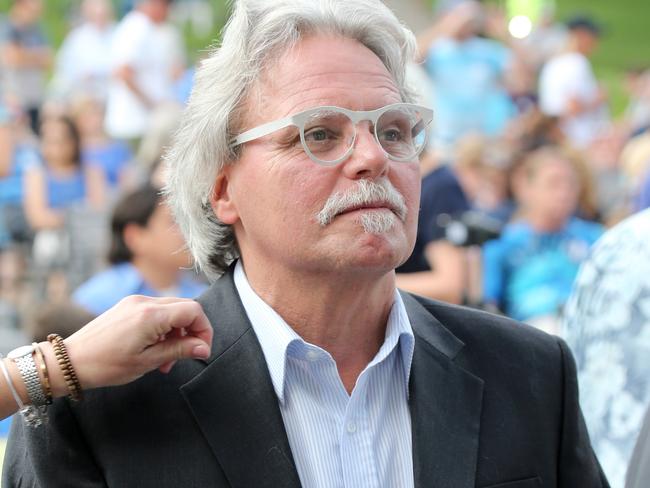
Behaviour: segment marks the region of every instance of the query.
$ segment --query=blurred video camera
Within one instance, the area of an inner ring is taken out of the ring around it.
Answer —
[[[444,229],[445,239],[454,245],[461,247],[480,246],[485,242],[499,237],[503,227],[502,222],[484,213],[474,210],[468,210],[458,215],[440,214],[437,219],[437,225]]]

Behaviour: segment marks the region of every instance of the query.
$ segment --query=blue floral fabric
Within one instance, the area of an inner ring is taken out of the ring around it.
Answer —
[[[612,488],[623,488],[628,464],[647,407],[650,403],[650,209],[631,217],[605,234],[594,247],[590,256],[583,264],[578,274],[573,292],[566,306],[563,334],[573,351],[577,363],[582,408],[595,451],[608,478]]]

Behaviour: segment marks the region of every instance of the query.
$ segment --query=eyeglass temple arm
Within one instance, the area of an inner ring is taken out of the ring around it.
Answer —
[[[232,147],[260,138],[291,125],[295,125],[294,120],[294,115],[283,119],[278,120],[266,123],[242,133],[231,140],[229,145]]]

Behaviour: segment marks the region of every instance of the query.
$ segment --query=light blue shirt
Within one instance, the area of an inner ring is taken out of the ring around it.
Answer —
[[[172,289],[164,291],[155,289],[146,282],[136,267],[128,262],[114,265],[94,276],[77,288],[72,295],[73,302],[96,315],[103,313],[115,305],[124,298],[130,295],[141,295],[154,297],[169,296],[177,296],[183,298],[195,298],[205,291],[206,285],[182,273]]]
[[[374,358],[361,373],[351,394],[346,392],[332,356],[324,349],[306,342],[267,304],[254,291],[248,282],[242,264],[238,261],[233,280],[262,348],[279,404],[289,442],[302,486],[308,488],[365,487],[412,487],[414,483],[410,411],[408,405],[408,385],[414,346],[414,335],[400,295],[395,291],[394,303],[389,316],[384,343]]]

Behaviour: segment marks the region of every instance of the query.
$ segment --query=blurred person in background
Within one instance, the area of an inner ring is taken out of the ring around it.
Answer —
[[[2,66],[1,76],[6,97],[16,102],[29,117],[30,126],[35,133],[38,129],[39,117],[39,108],[44,99],[46,76],[52,61],[52,51],[40,25],[43,6],[42,0],[13,0],[7,20],[6,25],[0,27],[0,58]]]
[[[491,139],[476,134],[466,136],[460,140],[457,147],[454,168],[463,189],[469,200],[472,210],[491,219],[496,219],[501,225],[505,225],[511,218],[515,210],[515,204],[510,193],[510,171],[513,164],[515,155],[514,150],[505,140]]]
[[[74,291],[72,298],[75,303],[92,313],[98,315],[106,311],[126,296],[133,294],[151,296],[176,296],[186,298],[192,298],[201,294],[205,290],[206,285],[192,278],[185,269],[192,264],[183,238],[172,217],[168,206],[162,202],[159,191],[151,186],[145,186],[122,197],[114,209],[111,221],[111,241],[108,259],[111,266],[89,280]]]
[[[86,203],[100,209],[104,202],[105,188],[104,176],[100,169],[91,167],[83,168],[81,160],[81,139],[76,125],[70,117],[46,117],[41,126],[41,152],[44,164],[31,166],[25,170],[25,180],[24,207],[29,224],[34,230],[57,229],[63,227],[66,207],[79,203]]]
[[[562,128],[571,144],[579,148],[587,148],[598,135],[602,131],[608,127],[610,121],[607,105],[608,96],[604,88],[597,82],[588,58],[597,48],[602,29],[589,17],[575,16],[566,23],[569,33],[565,51],[551,58],[544,64],[539,77],[539,102],[541,110],[546,114],[560,118]]]
[[[135,184],[136,177],[133,165],[133,153],[130,147],[125,141],[114,139],[108,136],[104,127],[105,105],[99,98],[89,95],[74,96],[71,102],[71,112],[80,132],[82,149],[81,156],[84,166],[97,166],[103,171],[108,189],[112,197]]]
[[[0,315],[4,317],[5,323],[17,327],[21,321],[19,311],[26,297],[25,280],[29,250],[33,237],[33,232],[27,221],[23,204],[24,198],[24,176],[27,168],[40,164],[37,143],[26,116],[22,113],[19,107],[4,104],[2,109],[4,120],[1,128],[5,138],[2,143],[3,161],[0,166],[0,302],[4,302],[4,310]]]
[[[24,328],[28,335],[30,342],[42,342],[47,341],[47,336],[52,333],[56,333],[60,335],[65,339],[93,320],[96,316],[90,312],[66,299],[58,302],[47,302],[36,306],[32,317],[26,324]]]
[[[32,253],[37,295],[53,298],[67,294],[69,288],[79,280],[70,273],[78,271],[73,261],[76,257],[72,251],[78,239],[91,239],[90,229],[83,235],[72,235],[73,216],[77,209],[101,211],[106,200],[106,183],[102,170],[95,166],[83,166],[81,160],[81,144],[79,132],[71,118],[65,116],[54,115],[46,117],[41,125],[41,145],[42,164],[31,165],[25,169],[23,203],[28,223],[35,234]]]
[[[435,123],[434,130],[435,144],[443,148],[451,148],[460,137],[468,133],[476,132],[493,136],[501,133],[509,119],[515,115],[515,108],[505,88],[505,78],[514,61],[513,52],[501,42],[479,36],[486,24],[486,11],[480,3],[468,0],[453,7],[446,13],[427,31],[418,38],[419,57],[433,82],[434,90]]]
[[[421,163],[422,167],[421,195],[416,242],[412,253],[406,261],[396,269],[396,283],[399,288],[430,298],[458,304],[462,303],[465,284],[465,266],[463,252],[446,238],[445,228],[440,221],[441,216],[457,217],[470,208],[469,204],[454,172],[449,166],[440,162],[433,153],[426,153]]]
[[[630,217],[603,235],[581,267],[576,279],[574,288],[565,308],[562,334],[575,355],[580,391],[580,401],[594,449],[613,488],[623,488],[628,463],[647,408],[650,404],[650,288],[650,209]]]
[[[51,89],[57,97],[69,99],[76,93],[86,93],[104,101],[106,100],[109,79],[111,70],[110,53],[114,30],[113,13],[112,3],[108,0],[84,0],[81,5],[81,23],[70,31],[65,38],[57,54],[55,70],[51,84]]]
[[[179,46],[180,37],[173,27],[165,24],[169,11],[171,0],[138,0],[134,9],[121,20],[115,31],[111,51],[112,76],[109,86],[105,123],[107,134],[115,139],[137,140],[142,136],[148,125],[152,111],[161,104],[174,98],[173,88],[174,81],[183,71],[182,46]]]
[[[531,63],[534,67],[534,71],[536,74],[546,61],[552,57],[562,52],[565,48],[567,43],[568,33],[565,25],[557,21],[556,16],[556,6],[554,0],[545,1],[537,20],[533,25],[530,34],[524,38],[518,41],[526,51],[527,61]]]
[[[520,207],[512,222],[505,227],[500,237],[485,244],[483,255],[484,283],[484,299],[486,303],[491,303],[510,317],[529,323],[554,334],[559,333],[559,318],[563,306],[569,295],[580,264],[586,257],[591,246],[602,233],[602,227],[598,224],[582,220],[574,216],[578,208],[582,185],[579,165],[574,154],[560,147],[546,146],[531,152],[524,157],[519,181],[515,193]]]
[[[9,174],[11,166],[13,144],[12,143],[12,138],[9,113],[0,95],[0,178],[3,178]]]
[[[650,69],[646,66],[635,66],[627,69],[624,86],[628,95],[629,99],[624,116],[624,122],[627,126],[628,132],[632,138],[650,127]]]

